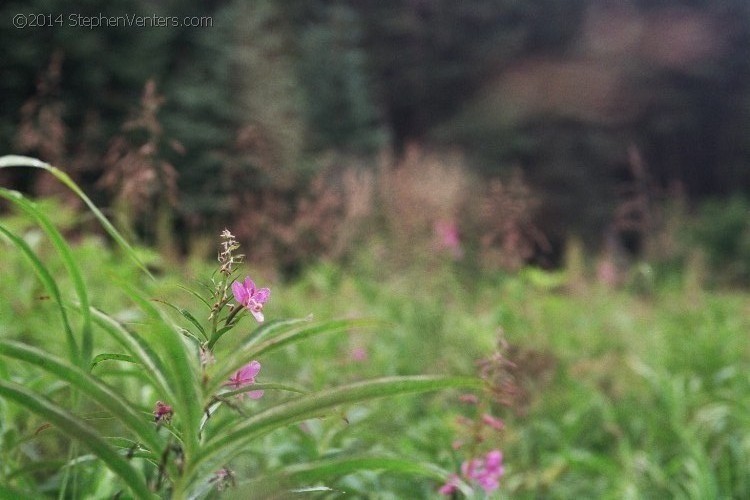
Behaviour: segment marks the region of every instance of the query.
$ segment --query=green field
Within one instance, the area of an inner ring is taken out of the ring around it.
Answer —
[[[395,267],[382,262],[366,250],[346,266],[317,263],[292,281],[280,281],[270,272],[253,268],[251,254],[242,270],[273,291],[264,312],[267,318],[372,318],[382,321],[369,328],[349,329],[300,341],[263,357],[259,382],[299,385],[313,390],[381,376],[429,374],[477,375],[477,360],[491,358],[501,338],[507,365],[494,375],[512,383],[500,401],[485,400],[479,407],[459,401],[462,391],[448,390],[344,405],[302,423],[262,435],[231,461],[237,487],[222,492],[227,498],[246,498],[242,492],[269,489],[269,477],[289,478],[291,488],[313,488],[297,495],[320,498],[429,498],[472,451],[502,449],[506,472],[492,498],[750,498],[750,387],[749,354],[750,298],[747,293],[697,290],[679,273],[649,286],[614,290],[563,274],[529,270],[513,275],[496,273],[479,276],[450,260],[429,259]],[[67,230],[92,305],[126,326],[144,322],[143,312],[123,290],[136,289],[171,314],[175,311],[159,302],[166,301],[200,314],[205,305],[181,287],[196,288],[212,274],[215,264],[198,258],[172,263],[145,249],[136,251],[157,277],[152,280],[103,237],[80,234],[78,218],[54,205],[42,204],[57,226]],[[0,475],[7,491],[53,497],[62,493],[82,498],[111,496],[123,487],[96,458],[70,442],[54,425],[9,401],[0,398]],[[14,339],[58,355],[65,350],[65,339],[57,307],[21,253],[4,238],[0,262],[0,332],[3,339]],[[62,261],[41,231],[26,216],[4,217],[1,225],[23,237],[56,278],[63,298],[73,300],[73,285]],[[138,378],[129,364],[107,358],[90,371],[119,390],[145,412],[158,396]],[[64,405],[72,393],[63,382],[17,360],[1,359],[2,376]],[[128,447],[114,439],[123,429],[96,407],[86,403],[77,405],[76,413],[123,450]],[[505,422],[504,430],[484,434],[483,443],[473,443],[471,426],[456,423],[460,415],[473,419],[480,412],[491,413]],[[248,314],[215,353],[218,360],[229,355],[255,327]],[[261,400],[242,403],[246,416],[284,398],[283,391],[268,390]],[[93,355],[118,351],[111,339],[95,328]],[[70,320],[76,329],[82,318],[73,315]],[[190,325],[175,312],[173,321]],[[454,450],[456,439],[467,443]],[[202,494],[217,495],[210,487]]]

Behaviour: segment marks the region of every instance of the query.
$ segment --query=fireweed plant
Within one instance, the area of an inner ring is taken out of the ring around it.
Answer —
[[[521,389],[514,373],[516,366],[507,356],[508,345],[501,333],[496,352],[487,358],[478,360],[477,364],[480,376],[485,383],[485,391],[479,394],[473,393],[464,393],[458,398],[467,411],[456,418],[457,436],[452,445],[455,456],[457,472],[450,475],[438,491],[449,498],[458,498],[460,494],[479,498],[488,496],[500,488],[501,479],[505,473],[502,450],[497,449],[502,440],[506,423],[495,415],[494,411],[503,407],[510,408]]]
[[[273,470],[237,472],[232,466],[244,450],[272,432],[308,420],[334,415],[340,406],[377,398],[451,388],[478,390],[484,386],[478,377],[408,376],[373,379],[336,387],[311,389],[293,383],[260,382],[263,359],[271,352],[321,334],[345,334],[351,330],[386,325],[370,320],[267,319],[262,308],[272,299],[271,289],[260,287],[242,272],[239,246],[229,231],[222,232],[218,268],[205,290],[187,290],[200,308],[193,312],[153,298],[129,285],[113,283],[137,309],[137,319],[126,324],[96,306],[71,246],[37,204],[20,193],[0,187],[0,197],[30,218],[41,230],[62,262],[69,285],[22,236],[0,224],[0,247],[14,248],[23,255],[44,289],[58,322],[47,322],[44,335],[64,339],[63,349],[0,337],[0,497],[35,498],[52,495],[62,498],[215,498],[217,491],[250,481],[254,489],[239,492],[244,499],[289,495],[292,490],[322,488],[340,476],[368,469],[422,475],[442,484],[451,474],[435,466],[393,456],[353,455],[317,462],[278,466]],[[65,172],[39,160],[18,156],[0,157],[0,167],[32,167],[47,171],[79,197],[126,256],[133,260],[148,278],[153,279],[134,250]],[[40,422],[45,433],[54,432],[64,457],[29,452],[29,422]],[[498,457],[489,454],[480,462],[471,462],[464,477],[489,484],[498,473]],[[215,350],[226,338],[235,338],[231,349]]]

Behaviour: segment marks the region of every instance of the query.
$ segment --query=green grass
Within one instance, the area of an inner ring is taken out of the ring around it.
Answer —
[[[647,295],[590,286],[549,290],[522,276],[490,275],[474,277],[447,261],[390,272],[387,263],[374,263],[364,254],[346,269],[328,263],[312,267],[293,283],[275,283],[263,269],[252,269],[252,253],[246,271],[273,289],[272,296],[264,311],[268,319],[313,315],[318,321],[334,318],[374,318],[385,322],[373,329],[313,338],[264,355],[261,381],[290,380],[318,389],[379,376],[429,374],[476,374],[475,360],[491,355],[501,330],[513,349],[527,397],[512,407],[494,406],[492,410],[506,421],[506,429],[485,445],[503,449],[508,470],[497,498],[750,498],[750,295],[743,292],[683,292],[678,285],[656,289]],[[441,470],[454,471],[464,457],[450,447],[457,434],[456,417],[469,411],[454,391],[344,406],[339,416],[315,420],[255,440],[233,464],[241,487],[226,497],[230,498],[286,465],[319,462],[322,469],[339,460],[340,470],[357,470],[358,454],[377,452],[392,458],[376,464],[375,471],[348,472],[313,497],[405,498],[435,497]],[[126,323],[141,320],[119,284],[146,291],[149,296],[196,310],[197,300],[178,287],[211,272],[214,264],[191,260],[188,264],[165,262],[152,253],[137,250],[148,264],[161,270],[152,282],[127,258],[97,238],[83,236],[72,249],[80,264],[91,304]],[[55,352],[67,349],[59,311],[19,252],[0,238],[0,338],[18,340]],[[18,467],[37,462],[38,472],[8,487],[23,490],[32,476],[38,490],[53,496],[62,478],[56,469],[65,458],[66,441],[51,430],[44,430],[45,422],[0,397],[0,477],[8,477]],[[68,301],[75,297],[75,283],[64,277],[65,264],[33,226],[21,217],[8,217],[2,222],[42,255]],[[28,389],[53,396],[67,390],[25,365],[1,359],[0,379],[22,381]],[[122,378],[127,365],[105,360],[93,370],[105,379],[116,377],[123,390],[138,393],[141,383],[136,372]],[[253,326],[249,317],[227,336],[217,355],[230,354]],[[401,475],[403,458],[440,467],[419,469],[417,475]],[[97,429],[117,431],[118,422],[95,420],[96,407],[85,407]],[[352,348],[365,348],[367,361],[354,361],[349,354]],[[52,208],[49,212],[64,229],[69,216]],[[93,355],[100,354],[111,341],[97,336]],[[156,398],[147,388],[142,388],[142,402]],[[87,491],[108,491],[99,482]],[[73,313],[71,320],[77,328],[83,318]],[[82,476],[91,463],[76,466]],[[298,469],[296,478],[312,472]]]

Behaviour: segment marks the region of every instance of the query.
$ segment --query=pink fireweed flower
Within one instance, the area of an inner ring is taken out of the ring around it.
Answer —
[[[460,402],[467,404],[477,404],[479,403],[479,399],[476,395],[468,393],[464,394],[459,397]]]
[[[369,356],[368,352],[366,348],[361,346],[357,346],[350,349],[349,354],[349,359],[354,362],[364,362],[368,360]]]
[[[488,453],[484,459],[474,459],[463,463],[461,468],[462,474],[465,478],[475,481],[487,494],[499,488],[499,481],[504,473],[504,467],[502,463],[502,453],[498,450],[493,450]]]
[[[465,480],[473,482],[483,489],[485,493],[489,493],[499,488],[499,481],[504,473],[504,467],[502,461],[502,452],[498,450],[492,450],[483,458],[477,458],[465,461],[461,464],[461,475]],[[446,495],[451,495],[457,491],[460,479],[458,475],[454,474],[448,478],[446,483],[439,489],[439,493]]]
[[[263,306],[270,297],[270,289],[264,288],[257,289],[252,279],[248,275],[242,283],[236,281],[232,283],[231,287],[235,299],[239,304],[248,309],[259,323],[264,322],[264,316],[262,312]]]
[[[433,229],[437,242],[438,248],[447,251],[452,255],[454,259],[460,259],[463,255],[463,251],[460,238],[459,230],[457,224],[451,220],[440,220],[435,222]]]
[[[161,401],[156,401],[155,406],[154,413],[153,411],[155,422],[159,423],[166,422],[170,421],[173,414],[173,408],[169,405],[166,404]]]
[[[486,425],[498,431],[502,431],[504,428],[504,422],[501,420],[489,414],[484,414],[482,417],[482,422]]]
[[[257,361],[254,360],[243,367],[234,374],[225,385],[233,388],[234,389],[239,389],[245,386],[250,385],[255,383],[255,377],[259,372],[261,368],[261,364]],[[241,399],[246,395],[252,399],[258,399],[263,396],[264,392],[263,390],[259,390],[255,391],[248,391],[245,393],[238,394],[238,398]]]
[[[235,486],[236,484],[235,476],[232,470],[225,467],[215,472],[209,482],[215,483],[218,491],[222,491],[226,488]]]
[[[438,490],[440,494],[445,495],[451,495],[458,490],[458,484],[459,478],[457,475],[453,474],[442,487]]]

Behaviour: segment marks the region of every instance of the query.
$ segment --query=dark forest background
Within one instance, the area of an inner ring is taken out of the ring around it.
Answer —
[[[609,1],[605,0],[350,0],[166,1],[120,0],[110,2],[33,0],[0,6],[0,151],[37,156],[68,171],[101,204],[113,208],[147,242],[171,235],[184,252],[192,250],[197,236],[216,227],[246,225],[236,233],[261,251],[261,241],[272,241],[266,249],[291,270],[311,254],[344,254],[337,220],[351,213],[357,175],[381,176],[410,164],[410,154],[423,158],[460,156],[461,169],[490,192],[522,192],[529,215],[516,215],[516,230],[530,242],[521,258],[551,266],[559,262],[565,243],[573,234],[594,252],[617,246],[636,254],[644,251],[644,232],[653,225],[654,206],[677,200],[691,208],[710,198],[736,199],[750,188],[750,4],[744,0]],[[9,22],[16,13],[100,15],[211,16],[212,26],[173,28],[85,28],[68,26],[16,29]],[[478,247],[493,245],[492,231],[479,229],[483,212],[465,223],[471,199],[454,205],[440,217],[458,220],[463,234],[480,233]],[[56,189],[41,179],[21,171],[2,174],[1,183],[43,195]],[[748,205],[740,200],[736,204],[740,228]]]

